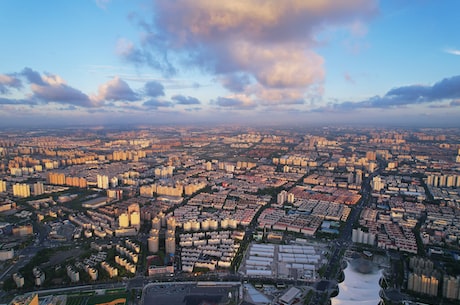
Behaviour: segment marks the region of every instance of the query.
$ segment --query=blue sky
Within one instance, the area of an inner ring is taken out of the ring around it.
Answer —
[[[410,0],[406,1],[336,0],[235,0],[231,1],[187,0],[124,1],[120,0],[76,1],[35,1],[5,0],[0,2],[0,57],[0,125],[5,126],[140,123],[266,123],[327,124],[338,123],[410,125],[419,126],[460,126],[460,33],[458,29],[459,1]]]

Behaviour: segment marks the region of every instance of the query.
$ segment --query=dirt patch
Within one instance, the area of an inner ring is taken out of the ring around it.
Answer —
[[[76,258],[85,253],[82,249],[78,249],[74,248],[75,249],[71,249],[64,251],[59,251],[55,253],[50,257],[49,262],[47,262],[45,267],[49,266],[53,266],[61,264],[70,258]]]

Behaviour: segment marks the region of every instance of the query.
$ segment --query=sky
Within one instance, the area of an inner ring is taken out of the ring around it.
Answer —
[[[227,1],[205,0],[159,0],[143,1],[123,0],[45,1],[4,0],[0,2],[0,126],[67,126],[74,125],[231,123],[246,124],[352,124],[437,127],[441,126],[460,127],[460,32],[458,28],[460,1],[456,0],[308,0],[237,0]]]

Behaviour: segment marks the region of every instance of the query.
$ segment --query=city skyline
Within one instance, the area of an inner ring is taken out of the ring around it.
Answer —
[[[272,124],[364,124],[418,126],[457,126],[460,113],[460,35],[456,29],[456,13],[460,7],[458,1],[413,1],[409,2],[360,0],[336,1],[193,1],[134,1],[99,0],[82,2],[42,1],[38,2],[4,1],[0,4],[0,33],[2,37],[0,80],[0,126],[93,125],[122,124],[237,123]]]

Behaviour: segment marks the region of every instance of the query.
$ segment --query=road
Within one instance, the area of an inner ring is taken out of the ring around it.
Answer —
[[[372,179],[380,173],[383,166],[380,166],[374,173],[370,174],[367,178],[363,180],[361,191],[361,199],[358,203],[352,210],[338,239],[336,243],[334,243],[331,250],[332,254],[329,262],[341,262],[341,253],[351,245],[352,241],[352,232],[354,223],[357,221],[361,213],[362,209],[368,205],[371,199],[372,190],[371,185]],[[325,272],[325,278],[329,280],[335,280],[337,276],[337,270],[332,266],[336,264],[329,264]]]

